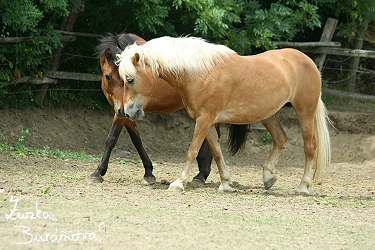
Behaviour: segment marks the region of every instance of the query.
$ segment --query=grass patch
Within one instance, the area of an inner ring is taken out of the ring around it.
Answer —
[[[268,143],[272,142],[272,137],[268,130],[263,130],[259,131],[259,133],[261,137],[261,141],[264,143]]]
[[[27,140],[27,137],[31,132],[30,128],[25,130],[21,130],[21,136],[17,140],[14,146],[9,143],[10,139],[5,137],[3,134],[0,134],[0,138],[3,142],[0,145],[0,152],[16,152],[17,155],[25,155],[23,156],[38,155],[44,157],[49,157],[56,158],[64,160],[74,160],[93,161],[97,161],[101,159],[93,156],[88,154],[82,150],[79,152],[74,152],[67,150],[63,151],[58,149],[56,150],[51,150],[48,146],[43,149],[30,150],[24,145],[24,141]]]
[[[324,197],[322,198],[314,198],[314,202],[320,205],[322,205],[330,207],[342,207],[342,203],[338,201],[336,201],[338,200],[332,197]]]
[[[375,109],[375,102],[370,101],[358,100],[352,100],[329,96],[322,96],[322,99],[326,105],[328,109],[329,110],[350,111],[365,113],[374,113]]]

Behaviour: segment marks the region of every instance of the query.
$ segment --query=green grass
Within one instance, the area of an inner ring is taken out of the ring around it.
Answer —
[[[328,96],[323,96],[322,99],[329,110],[350,111],[359,112],[370,113],[374,113],[375,109],[375,102],[359,100],[352,100],[344,99],[336,97]]]
[[[69,150],[64,150],[64,151],[57,149],[52,151],[48,146],[43,149],[30,150],[24,145],[24,141],[26,141],[28,136],[31,132],[30,128],[25,130],[21,130],[21,135],[16,142],[14,146],[9,143],[10,139],[5,137],[3,134],[0,134],[0,138],[3,142],[0,145],[0,152],[16,152],[17,155],[29,156],[30,155],[39,155],[43,157],[49,157],[56,158],[64,160],[76,160],[93,161],[97,161],[101,159],[93,156],[88,154],[82,150],[79,152],[73,152]]]
[[[263,130],[259,131],[259,133],[261,137],[262,142],[264,143],[268,143],[272,142],[272,137],[268,130]]]

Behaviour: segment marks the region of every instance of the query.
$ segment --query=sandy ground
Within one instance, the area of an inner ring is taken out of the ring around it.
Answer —
[[[227,136],[226,126],[222,126],[222,149],[233,179],[235,192],[230,194],[218,193],[219,179],[215,163],[205,185],[190,183],[184,192],[176,194],[167,191],[168,183],[178,178],[193,131],[193,123],[181,113],[166,116],[148,115],[138,125],[145,146],[154,164],[154,174],[157,178],[157,184],[150,186],[142,185],[143,167],[127,135],[123,132],[113,154],[104,183],[94,185],[86,179],[96,168],[104,149],[104,143],[112,121],[111,111],[102,111],[30,108],[23,110],[0,110],[0,125],[1,143],[15,145],[23,129],[32,129],[23,144],[30,149],[85,151],[98,159],[89,160],[77,160],[19,154],[12,152],[0,152],[0,249],[52,249],[56,248],[73,249],[186,249],[190,248],[207,249],[369,249],[375,248],[375,114],[336,112],[329,113],[337,130],[331,128],[332,144],[332,162],[324,184],[311,187],[311,196],[297,196],[293,194],[302,176],[304,159],[303,144],[297,121],[292,110],[282,111],[282,123],[290,138],[281,154],[277,168],[278,181],[268,192],[263,188],[261,167],[271,148],[271,143],[262,141],[261,124],[253,125],[245,149],[236,156],[230,156],[224,147]],[[197,174],[197,167],[193,166],[193,174]]]

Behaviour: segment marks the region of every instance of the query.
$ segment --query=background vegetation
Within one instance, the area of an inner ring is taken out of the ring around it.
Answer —
[[[241,54],[252,54],[275,48],[273,41],[318,41],[322,31],[322,27],[329,16],[339,19],[339,24],[335,38],[340,40],[345,46],[350,46],[358,26],[365,21],[370,22],[369,30],[373,29],[375,0],[318,0],[312,1],[300,0],[134,0],[86,0],[84,12],[79,13],[74,32],[95,33],[105,35],[109,33],[116,34],[124,32],[137,34],[146,39],[167,35],[173,36],[186,35],[200,36],[210,41],[227,45]],[[42,77],[44,72],[51,67],[52,54],[55,49],[62,45],[57,32],[64,17],[69,14],[69,5],[77,4],[78,0],[0,0],[0,17],[1,29],[0,37],[31,37],[34,41],[25,43],[0,44],[0,82],[17,81],[18,77],[29,76]],[[82,105],[92,108],[108,107],[98,82],[61,81],[56,85],[51,86],[45,98],[44,105]],[[58,68],[58,70],[87,73],[100,73],[99,61],[93,54],[93,49],[98,43],[97,38],[77,37],[77,41],[66,44]],[[35,97],[39,87],[31,84],[18,84],[14,86],[5,86],[0,83],[0,108],[11,107],[19,108],[30,105],[41,105]],[[375,86],[370,83],[374,74],[362,74],[361,78],[367,81],[360,81],[358,91],[370,94],[375,94]],[[327,78],[334,82],[342,77],[340,72],[328,73]],[[363,60],[361,66],[369,68],[373,67],[369,60]],[[345,89],[345,84],[331,84],[333,88]],[[368,42],[365,46],[372,46]]]

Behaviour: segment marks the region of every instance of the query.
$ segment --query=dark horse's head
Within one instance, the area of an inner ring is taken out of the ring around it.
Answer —
[[[118,66],[115,65],[116,59],[116,55],[121,53],[127,46],[136,43],[143,44],[147,41],[133,34],[120,34],[118,35],[111,35],[104,37],[99,40],[100,44],[95,48],[95,54],[100,57],[100,64],[102,72],[102,88],[103,92],[114,111],[117,116],[121,118],[125,117],[123,100],[124,92],[124,82],[120,77],[118,71]]]

